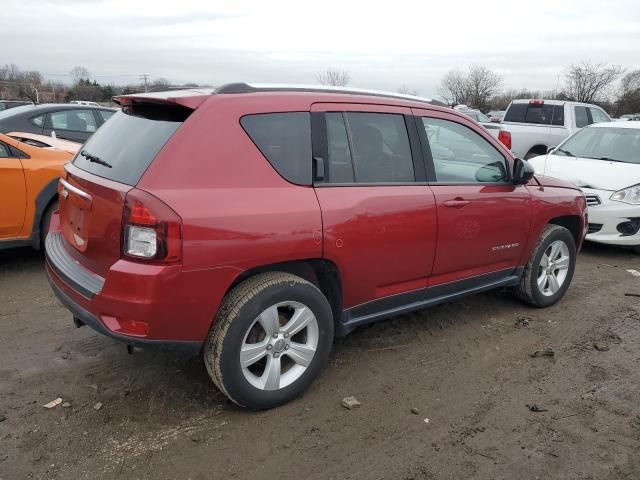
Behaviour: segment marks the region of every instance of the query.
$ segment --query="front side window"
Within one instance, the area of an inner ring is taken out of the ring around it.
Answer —
[[[241,122],[242,127],[253,142],[277,172],[285,179],[295,184],[310,185],[312,178],[312,159],[310,114],[306,112],[289,112],[285,113],[252,114],[242,117]]]
[[[62,111],[54,112],[50,114],[50,122],[52,130],[65,130],[81,132],[95,132],[97,128],[94,115],[91,110],[64,110]]]
[[[610,122],[610,118],[601,110],[598,108],[594,108],[592,107],[588,109],[590,111],[593,122],[594,123]]]
[[[590,124],[587,108],[583,106],[576,106],[574,107],[576,126],[578,128],[582,128]]]
[[[422,119],[433,160],[437,182],[442,183],[506,183],[508,179],[505,159],[490,143],[472,129],[452,121],[433,118],[423,117]]]
[[[351,141],[351,153],[353,160],[353,169],[355,181],[359,183],[399,183],[415,181],[415,176],[408,135],[403,115],[395,114],[378,113],[346,112],[344,117]]]

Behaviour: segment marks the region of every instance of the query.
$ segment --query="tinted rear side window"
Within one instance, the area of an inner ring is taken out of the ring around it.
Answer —
[[[278,173],[287,180],[295,184],[310,185],[312,180],[312,160],[310,113],[306,112],[290,112],[286,113],[255,114],[242,117],[241,124],[245,131],[264,156]]]
[[[73,164],[79,168],[96,175],[129,185],[135,185],[156,156],[192,111],[183,107],[168,107],[157,105],[147,105],[145,106],[127,107],[119,111],[94,134],[90,138],[73,160]],[[111,168],[96,162],[89,161],[81,152],[85,152],[109,164]]]

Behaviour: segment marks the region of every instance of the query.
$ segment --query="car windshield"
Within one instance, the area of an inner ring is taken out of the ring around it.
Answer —
[[[489,118],[480,112],[479,111],[467,110],[462,110],[461,112],[466,115],[479,122],[490,122]]]
[[[478,112],[477,117],[478,121],[481,122],[489,122],[490,120],[487,116],[480,112]]]
[[[6,118],[35,108],[37,107],[34,105],[22,105],[24,106],[20,106],[12,108],[7,109],[0,112],[0,119]]]
[[[605,127],[586,127],[579,131],[563,143],[554,153],[560,155],[630,163],[640,163],[640,129],[635,128]]]

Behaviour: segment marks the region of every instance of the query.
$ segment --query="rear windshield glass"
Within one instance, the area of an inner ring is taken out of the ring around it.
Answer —
[[[541,125],[551,125],[553,120],[553,125],[563,125],[563,105],[539,104],[517,103],[511,104],[506,113],[503,121],[507,122],[536,124]]]
[[[181,125],[191,111],[183,107],[170,107],[155,105],[143,105],[145,106],[125,107],[112,116],[87,142],[75,157],[73,164],[83,170],[105,178],[129,185],[137,184],[142,175],[162,148]]]

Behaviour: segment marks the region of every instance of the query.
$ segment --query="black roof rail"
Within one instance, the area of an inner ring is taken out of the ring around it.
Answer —
[[[264,84],[250,84],[242,82],[235,82],[222,85],[214,90],[214,94],[240,94],[266,92],[301,92],[342,94],[361,95],[390,98],[407,100],[441,106],[448,106],[441,101],[397,93],[383,91],[362,89],[358,88],[324,86],[304,85]]]

